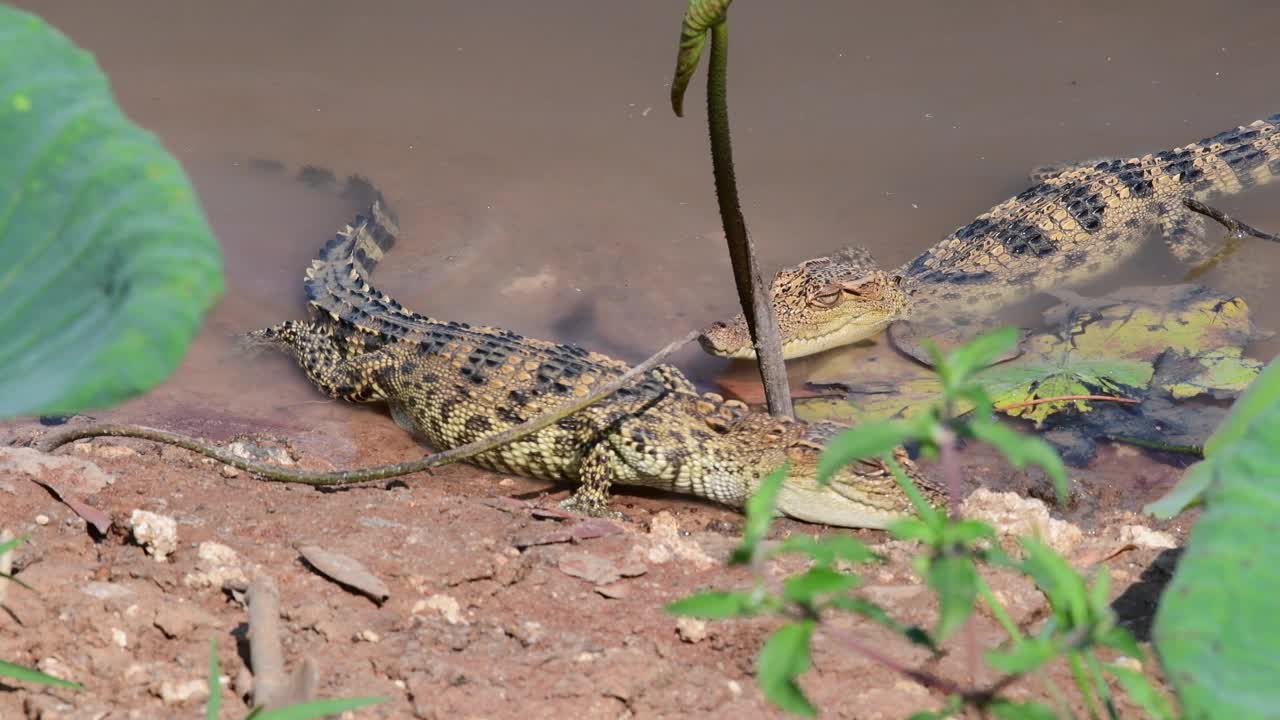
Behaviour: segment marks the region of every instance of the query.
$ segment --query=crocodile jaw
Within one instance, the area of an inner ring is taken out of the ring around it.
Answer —
[[[855,500],[827,489],[819,490],[802,489],[785,482],[777,497],[777,508],[780,514],[802,521],[840,527],[874,529],[881,530],[886,529],[894,522],[912,516],[913,512],[909,504],[904,507],[888,507]]]
[[[876,336],[892,323],[893,317],[870,318],[865,316],[851,321],[824,333],[798,337],[783,342],[782,353],[785,360],[809,356]],[[708,354],[730,359],[756,359],[755,349],[748,338],[743,344],[731,345],[725,338],[725,332],[718,332],[720,328],[713,326],[699,336],[699,343]]]

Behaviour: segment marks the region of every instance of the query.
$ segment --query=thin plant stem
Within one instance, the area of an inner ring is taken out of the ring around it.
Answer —
[[[755,349],[769,413],[776,416],[792,417],[794,413],[782,353],[780,332],[768,290],[761,275],[740,205],[732,153],[727,95],[728,31],[727,21],[723,17],[711,26],[710,56],[708,61],[707,92],[708,123],[716,196],[728,247],[738,295]]]

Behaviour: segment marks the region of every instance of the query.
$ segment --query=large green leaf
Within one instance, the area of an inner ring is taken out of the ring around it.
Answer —
[[[210,305],[222,291],[222,257],[183,169],[154,136],[131,123],[115,103],[107,81],[90,55],[36,17],[0,4],[0,168],[0,367],[0,417],[73,411],[110,405],[149,389],[165,379],[178,364]]]
[[[1269,411],[1280,402],[1280,359],[1273,359],[1263,370],[1242,396],[1232,405],[1230,413],[1204,444],[1205,460],[1190,467],[1177,485],[1164,496],[1143,509],[1161,519],[1171,518],[1199,500],[1202,494],[1212,481],[1215,474],[1214,466],[1222,448],[1229,448],[1238,443],[1250,428],[1259,415]]]
[[[1280,664],[1276,663],[1280,646],[1280,625],[1276,621],[1277,599],[1280,593],[1280,508],[1280,403],[1273,402],[1264,410],[1255,411],[1247,429],[1230,446],[1218,446],[1211,457],[1209,485],[1204,496],[1205,510],[1194,526],[1184,554],[1156,612],[1154,641],[1168,678],[1179,694],[1187,718],[1280,718]]]

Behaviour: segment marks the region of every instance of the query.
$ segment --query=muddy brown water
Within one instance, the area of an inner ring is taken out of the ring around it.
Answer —
[[[307,163],[370,177],[386,192],[401,217],[404,239],[379,270],[378,285],[419,311],[579,343],[635,362],[685,330],[731,314],[736,304],[712,194],[699,75],[682,120],[672,116],[667,98],[682,2],[272,2],[169,3],[125,0],[109,3],[22,1],[97,55],[131,118],[156,132],[190,172],[225,252],[228,290],[183,366],[160,390],[121,409],[124,416],[215,432],[263,424],[339,438],[344,425],[374,416],[320,400],[284,358],[249,359],[228,353],[227,335],[302,314],[301,273],[310,255],[355,209],[334,194],[305,188],[290,175]],[[1280,111],[1272,28],[1280,26],[1280,7],[1258,2],[1161,2],[1042,4],[1006,2],[808,3],[788,14],[785,3],[744,2],[734,5],[730,100],[747,217],[766,271],[852,243],[868,245],[885,265],[896,266],[1026,185],[1026,170],[1042,162],[1140,153],[1178,145]],[[1280,247],[1253,241],[1206,282],[1245,295],[1265,328],[1280,322],[1280,291],[1268,276],[1280,263]],[[1148,252],[1095,287],[1176,281],[1183,272],[1156,241]],[[1279,187],[1266,187],[1222,205],[1258,227],[1280,230]],[[706,385],[726,364],[690,347],[675,360]],[[253,158],[277,160],[289,170],[274,175],[253,169]]]

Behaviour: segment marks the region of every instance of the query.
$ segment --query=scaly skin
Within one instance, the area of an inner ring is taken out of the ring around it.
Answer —
[[[354,402],[386,402],[399,424],[441,451],[492,435],[548,411],[629,369],[625,363],[577,347],[523,337],[510,331],[431,319],[407,310],[369,284],[369,275],[398,234],[394,221],[376,200],[367,214],[332,239],[305,274],[311,321],[288,321],[248,335],[250,343],[278,346],[290,352],[314,384],[328,395]],[[912,513],[910,502],[881,461],[867,461],[842,469],[828,487],[816,484],[817,460],[821,449],[842,425],[781,421],[710,393],[700,395],[676,367],[660,366],[648,378],[529,436],[475,456],[470,461],[488,469],[580,485],[566,506],[587,515],[608,515],[611,484],[642,485],[691,494],[740,509],[764,476],[787,461],[791,468],[777,500],[780,512],[796,519],[839,526],[878,528]],[[900,449],[896,457],[933,503],[943,504],[941,490],[927,482]]]
[[[1124,160],[1102,160],[1037,168],[1031,173],[1036,184],[965,225],[919,256],[886,275],[861,260],[819,259],[780,271],[773,285],[772,300],[782,323],[784,358],[800,357],[873,336],[898,319],[961,323],[1045,290],[1075,286],[1109,272],[1140,249],[1150,228],[1159,228],[1172,254],[1193,267],[1209,259],[1215,250],[1203,233],[1206,213],[1234,231],[1264,236],[1199,203],[1214,197],[1236,194],[1273,180],[1280,171],[1280,114],[1175,149]],[[701,343],[709,353],[725,357],[755,357],[741,316],[727,323],[717,323],[706,330]],[[882,291],[869,298],[857,292],[819,295],[814,288],[831,286],[830,275],[855,286],[863,279],[879,289],[889,274],[896,280],[897,291]]]

